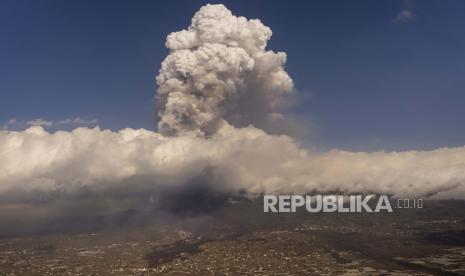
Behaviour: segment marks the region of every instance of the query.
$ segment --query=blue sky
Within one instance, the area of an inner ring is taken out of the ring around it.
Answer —
[[[388,150],[429,149],[448,146],[461,146],[465,144],[465,31],[465,1],[340,1],[210,1],[210,3],[223,3],[236,15],[259,19],[273,30],[273,36],[268,49],[288,52],[286,69],[294,80],[298,93],[302,94],[303,101],[292,112],[301,117],[312,130],[314,142],[324,148],[339,148],[353,150]],[[168,52],[163,43],[167,34],[187,27],[192,16],[206,1],[4,1],[0,2],[0,125],[12,118],[22,122],[38,118],[56,121],[79,117],[88,120],[97,119],[102,127],[117,130],[125,127],[155,129],[154,98],[156,87],[154,78],[163,59]],[[403,20],[395,20],[401,12],[407,10],[411,14]]]

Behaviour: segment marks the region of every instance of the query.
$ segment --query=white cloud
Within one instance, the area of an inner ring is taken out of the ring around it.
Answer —
[[[43,127],[47,129],[60,129],[68,127],[91,126],[95,126],[99,123],[97,119],[88,120],[78,117],[74,117],[76,118],[71,118],[55,121],[50,120],[46,120],[42,118],[33,119],[28,121],[19,120],[15,119],[10,119],[2,125],[2,130],[23,130],[31,126],[39,126]]]
[[[53,122],[42,119],[43,118],[39,118],[27,122],[27,125],[31,126],[35,126],[50,127],[53,125]]]
[[[394,23],[405,23],[412,19],[415,16],[412,11],[405,9],[403,10],[401,10],[397,16],[393,20]]]
[[[95,126],[98,124],[98,120],[97,119],[93,119],[89,120],[83,119],[79,117],[75,117],[70,119],[70,118],[54,122],[54,125],[58,127],[59,126],[72,126],[76,127],[77,126]]]
[[[11,128],[11,126],[13,126],[17,124],[17,120],[13,118],[11,119],[10,119],[3,124],[2,126],[2,130],[7,130]]]
[[[314,153],[302,148],[290,137],[269,135],[261,130],[251,127],[240,129],[225,125],[209,138],[186,136],[166,137],[152,131],[127,129],[116,132],[101,129],[77,128],[71,132],[63,131],[48,133],[41,127],[36,126],[20,132],[0,131],[0,158],[2,162],[0,169],[0,202],[14,199],[13,194],[22,200],[30,198],[37,194],[71,196],[80,194],[83,190],[90,194],[111,195],[123,187],[126,192],[123,196],[148,195],[143,191],[155,191],[161,188],[189,185],[201,175],[212,191],[220,193],[236,193],[242,190],[251,195],[262,193],[304,193],[312,191],[331,191],[388,193],[398,196],[429,196],[465,199],[465,148],[444,148],[431,151],[387,152],[366,153],[334,150],[326,153]]]

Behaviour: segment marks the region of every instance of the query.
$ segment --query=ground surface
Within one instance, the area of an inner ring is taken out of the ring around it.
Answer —
[[[229,203],[214,212],[191,214],[186,213],[168,217],[153,213],[132,211],[116,215],[109,220],[90,218],[78,218],[76,223],[85,227],[71,231],[55,227],[42,232],[25,234],[15,237],[6,235],[0,241],[0,275],[232,275],[406,275],[465,275],[465,201],[444,201],[440,202],[426,202],[423,209],[395,211],[391,214],[311,214],[304,211],[296,214],[263,214],[261,202],[245,202]],[[142,222],[146,216],[154,216],[147,222]]]

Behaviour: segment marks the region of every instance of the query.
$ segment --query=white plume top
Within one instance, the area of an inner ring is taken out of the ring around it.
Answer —
[[[157,104],[159,119],[158,128],[161,133],[168,135],[182,135],[188,133],[204,136],[214,134],[221,124],[228,123],[240,126],[259,123],[278,111],[279,105],[283,97],[292,92],[293,82],[283,68],[286,61],[286,54],[281,52],[265,51],[266,45],[272,34],[271,30],[258,20],[248,20],[243,17],[235,17],[224,5],[209,5],[201,8],[194,16],[189,29],[171,33],[167,38],[166,45],[171,51],[162,64],[157,80],[158,86]]]

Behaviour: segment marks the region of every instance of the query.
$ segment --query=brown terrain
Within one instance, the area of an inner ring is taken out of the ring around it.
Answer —
[[[42,229],[4,234],[0,240],[0,275],[406,275],[465,275],[465,201],[426,201],[424,208],[396,210],[392,213],[363,213],[359,214],[329,213],[310,214],[304,211],[292,214],[263,213],[261,200],[228,202],[214,211],[200,212],[180,212],[172,213],[129,211],[105,217],[82,217],[55,221]]]

